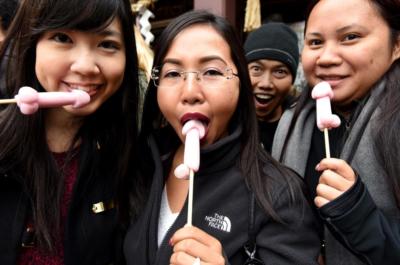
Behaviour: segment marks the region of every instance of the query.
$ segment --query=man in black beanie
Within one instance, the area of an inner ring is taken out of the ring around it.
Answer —
[[[295,90],[293,86],[296,76],[299,59],[298,39],[296,33],[286,24],[273,22],[261,25],[261,27],[249,34],[245,42],[244,47],[250,76],[252,84],[257,117],[259,121],[260,136],[264,149],[269,152],[271,151],[274,134],[280,118],[283,112],[293,101],[293,94]]]

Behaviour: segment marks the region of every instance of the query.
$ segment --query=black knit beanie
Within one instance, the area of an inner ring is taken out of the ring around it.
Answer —
[[[263,59],[277,60],[287,65],[293,77],[293,83],[296,76],[299,59],[298,39],[296,34],[290,27],[283,23],[272,22],[270,23],[264,24],[259,28],[249,34],[245,42],[244,47],[246,58],[248,63],[256,60]]]

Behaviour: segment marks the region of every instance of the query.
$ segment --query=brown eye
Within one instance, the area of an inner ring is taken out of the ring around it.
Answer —
[[[54,35],[53,33],[52,39],[56,41],[56,42],[63,43],[72,43],[72,40],[71,39],[67,34],[63,33],[55,33]]]
[[[352,33],[353,34],[348,34],[344,37],[344,41],[350,41],[360,38],[360,36],[356,34]]]
[[[179,71],[173,70],[171,70],[162,75],[162,78],[177,78],[181,77],[181,75]]]
[[[254,65],[252,66],[250,66],[249,71],[250,75],[253,76],[261,76],[263,73],[263,71],[261,67]]]
[[[120,50],[120,45],[112,41],[105,41],[101,42],[99,46],[105,49],[110,50]]]
[[[277,78],[280,79],[284,78],[289,75],[289,71],[285,69],[280,68],[282,69],[277,69],[273,71],[273,75]]]
[[[220,70],[213,68],[207,68],[209,69],[204,69],[202,72],[204,77],[205,76],[223,76],[222,70],[221,72]]]

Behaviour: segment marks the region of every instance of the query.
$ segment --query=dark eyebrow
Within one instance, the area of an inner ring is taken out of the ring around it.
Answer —
[[[319,39],[322,35],[320,33],[316,32],[310,32],[312,33],[307,33],[305,34],[305,38],[307,38],[309,36],[319,37]]]
[[[358,28],[364,31],[368,30],[367,28],[361,25],[353,23],[353,24],[348,25],[340,28],[335,31],[339,34],[345,32],[352,29],[353,28]],[[310,32],[305,35],[305,37],[309,36],[309,35],[317,37],[321,37],[322,35],[321,33],[317,32]]]
[[[215,60],[218,60],[222,62],[226,65],[227,65],[226,61],[222,58],[220,56],[210,55],[212,56],[207,56],[200,58],[200,63],[204,63]],[[163,64],[169,63],[177,65],[181,65],[181,61],[179,59],[171,58],[166,58],[163,60]]]
[[[109,36],[114,37],[118,37],[122,38],[122,33],[116,30],[109,29],[105,29],[105,30],[100,32],[99,35],[104,36],[102,37],[107,37]]]
[[[337,33],[341,33],[349,30],[353,28],[358,28],[365,31],[365,30],[369,30],[367,28],[361,25],[353,23],[353,24],[348,25],[338,29],[339,30],[336,30]]]
[[[200,59],[200,63],[205,63],[210,61],[217,60],[222,62],[227,65],[227,64],[224,59],[219,56],[214,55],[210,55],[210,56],[203,57]]]
[[[162,64],[170,63],[171,64],[180,65],[180,63],[181,65],[180,60],[171,58],[168,58],[164,59]]]

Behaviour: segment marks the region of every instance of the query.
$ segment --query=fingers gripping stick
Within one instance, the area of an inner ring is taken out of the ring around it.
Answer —
[[[18,93],[15,97],[15,99],[1,100],[0,104],[18,103],[17,104],[23,114],[29,115],[35,113],[39,107],[46,108],[51,107],[55,107],[67,105],[72,105],[73,108],[78,108],[82,107],[90,102],[90,98],[89,94],[81,90],[74,89],[70,92],[38,92],[34,89],[30,87],[21,87]]]
[[[325,143],[326,157],[329,158],[330,156],[329,140],[328,129],[339,127],[341,122],[339,117],[332,113],[330,100],[334,95],[331,87],[328,82],[321,82],[316,85],[313,89],[311,94],[312,98],[316,100],[316,107],[317,115],[316,120],[318,128],[322,131],[324,131]]]

